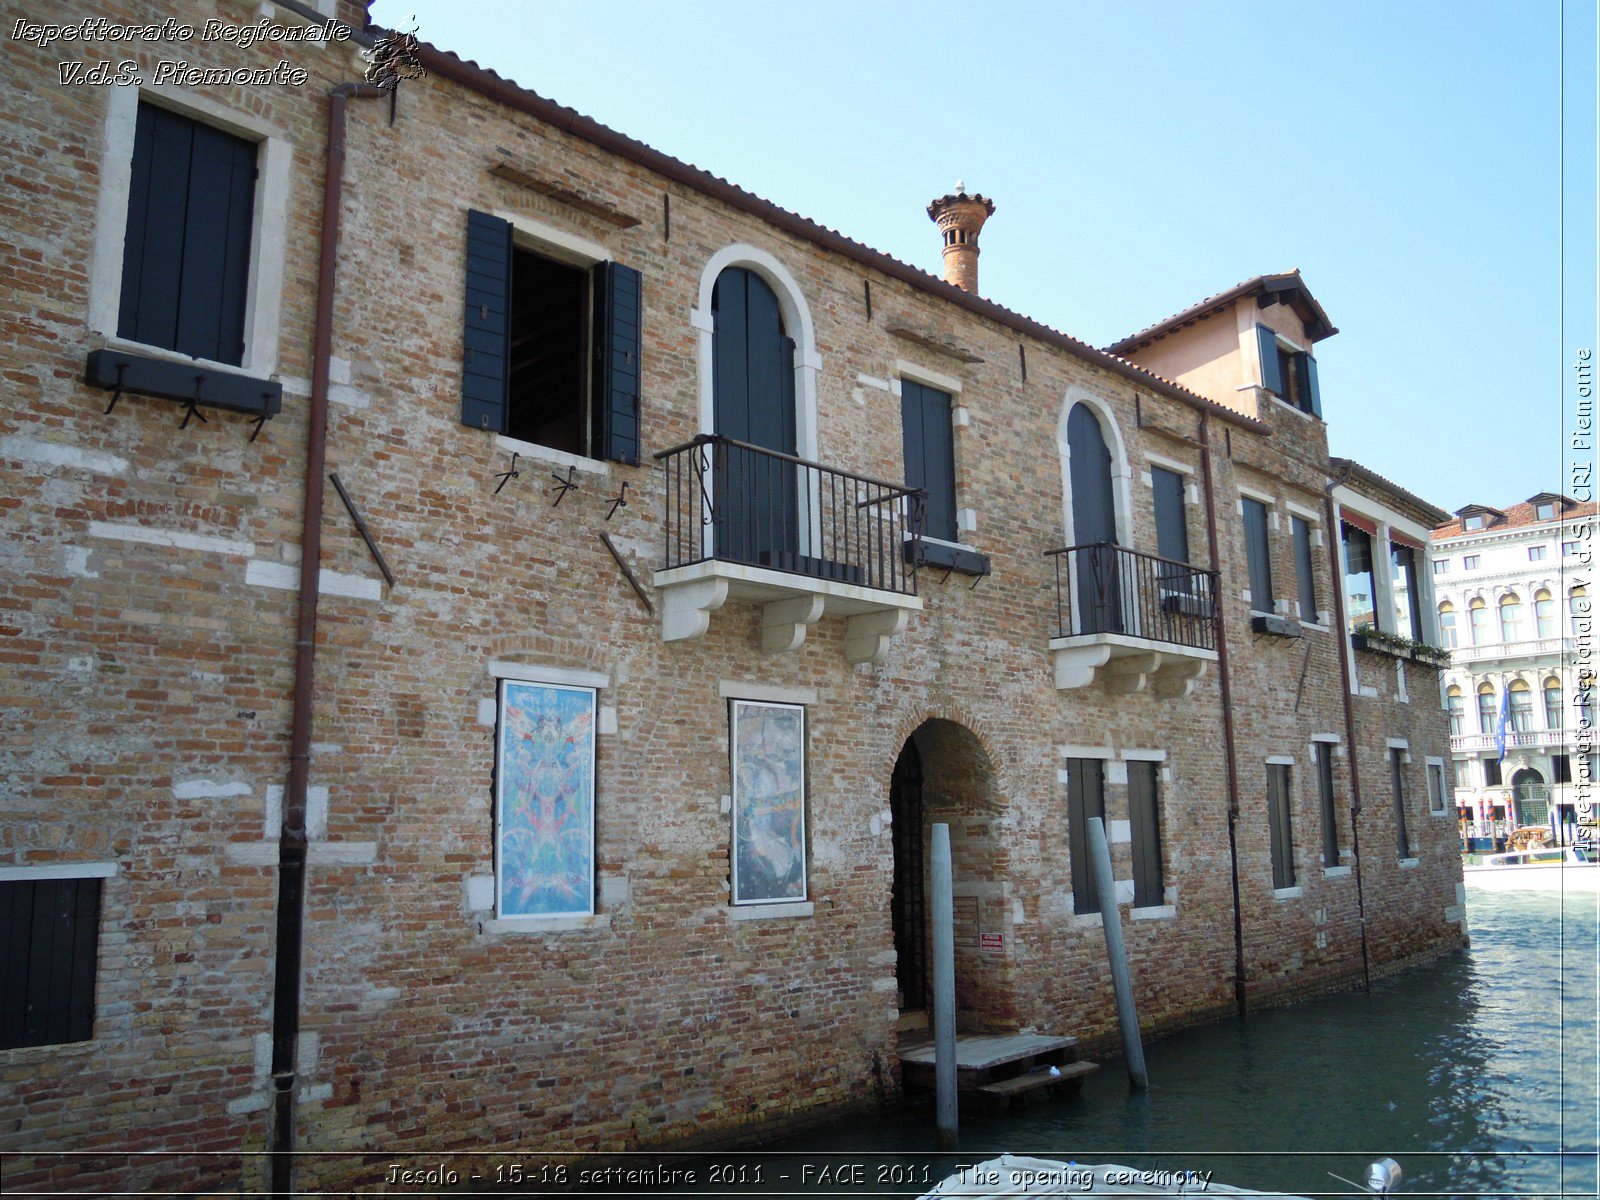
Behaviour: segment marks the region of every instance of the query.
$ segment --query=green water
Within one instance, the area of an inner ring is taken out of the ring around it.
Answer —
[[[822,1130],[738,1160],[762,1175],[759,1192],[913,1195],[957,1166],[1007,1151],[1094,1163],[1213,1171],[1217,1182],[1303,1194],[1347,1194],[1353,1190],[1329,1175],[1360,1181],[1366,1162],[1389,1155],[1403,1164],[1405,1194],[1469,1196],[1597,1195],[1597,897],[1468,892],[1471,949],[1379,981],[1369,994],[1356,990],[1189,1031],[1146,1046],[1150,1091],[1130,1097],[1121,1062],[1106,1062],[1076,1100],[1044,1101],[984,1119],[963,1111],[960,1155],[936,1156],[931,1112],[909,1113]],[[817,1178],[819,1165],[851,1172],[837,1187]]]

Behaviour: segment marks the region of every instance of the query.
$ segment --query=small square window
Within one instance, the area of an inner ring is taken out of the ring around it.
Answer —
[[[1544,561],[1547,557],[1548,551],[1548,547],[1544,545],[1537,545],[1528,547],[1528,555],[1529,561]]]
[[[1572,557],[1577,555],[1579,551],[1579,543],[1576,541],[1566,541],[1562,543],[1562,553],[1563,557]]]
[[[0,1050],[86,1041],[93,1036],[96,970],[102,878],[8,880],[0,883],[0,976],[6,980],[0,1012]]]
[[[1549,520],[1554,518],[1555,514],[1555,505],[1551,502],[1540,502],[1536,507],[1536,520]]]
[[[1448,574],[1449,570],[1450,560],[1446,559],[1438,559],[1433,562],[1433,574],[1437,576]]]
[[[1463,557],[1463,569],[1469,571],[1475,570],[1479,568],[1481,559],[1480,555],[1467,555]]]
[[[1481,530],[1484,525],[1484,518],[1480,515],[1472,515],[1464,518],[1463,524],[1463,528],[1468,531],[1472,531]]]

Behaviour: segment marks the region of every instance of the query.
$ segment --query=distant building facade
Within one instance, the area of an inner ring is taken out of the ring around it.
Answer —
[[[1518,827],[1543,827],[1565,843],[1573,837],[1578,784],[1596,778],[1593,746],[1581,736],[1593,727],[1594,684],[1582,678],[1577,642],[1590,621],[1589,570],[1580,564],[1585,529],[1592,528],[1600,506],[1555,493],[1542,493],[1503,509],[1472,503],[1433,531],[1430,558],[1439,627],[1452,661],[1443,676],[1444,702],[1450,718],[1453,792],[1464,837],[1504,837]]]

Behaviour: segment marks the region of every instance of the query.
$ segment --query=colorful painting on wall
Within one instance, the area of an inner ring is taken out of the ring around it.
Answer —
[[[747,904],[805,900],[806,894],[805,829],[805,710],[799,706],[734,700],[731,705],[733,781],[733,830],[732,873],[733,904]]]
[[[496,803],[497,915],[504,919],[592,914],[594,907],[595,694],[594,690],[504,680],[501,685]]]

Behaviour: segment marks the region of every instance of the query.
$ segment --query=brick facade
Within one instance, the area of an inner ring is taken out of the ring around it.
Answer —
[[[1317,733],[1336,739],[1335,784],[1348,850],[1351,766],[1339,655],[1353,660],[1366,947],[1374,969],[1464,944],[1454,820],[1427,815],[1423,757],[1450,757],[1434,669],[1347,649],[1336,619],[1291,640],[1250,631],[1239,488],[1277,500],[1271,553],[1280,595],[1294,595],[1290,505],[1317,521],[1316,596],[1335,611],[1324,498],[1335,481],[1323,424],[1276,403],[1223,407],[1092,351],[961,305],[933,278],[919,285],[437,75],[403,83],[392,127],[388,102],[350,102],[327,454],[397,576],[387,588],[334,492],[324,502],[297,1117],[297,1145],[312,1151],[492,1144],[615,1150],[723,1138],[876,1105],[898,1087],[890,775],[909,738],[922,753],[928,819],[951,822],[960,924],[958,1017],[965,1028],[1036,1029],[1105,1044],[1117,1028],[1099,918],[1073,914],[1062,770],[1069,757],[1103,757],[1116,877],[1131,874],[1125,763],[1158,751],[1165,906],[1123,918],[1142,1024],[1160,1032],[1234,1010],[1228,782],[1216,661],[1179,697],[1055,686],[1048,646],[1057,621],[1050,549],[1064,545],[1062,433],[1070,404],[1091,398],[1112,428],[1128,545],[1156,551],[1149,455],[1187,470],[1192,561],[1219,572],[1234,705],[1244,992],[1257,1005],[1360,978],[1356,872],[1323,873],[1308,747]],[[252,442],[249,418],[213,409],[180,431],[183,405],[84,386],[84,356],[106,339],[90,320],[111,88],[55,86],[57,59],[199,57],[198,46],[9,43],[3,61],[1,319],[10,345],[0,415],[4,813],[0,861],[14,868],[113,862],[103,887],[92,1041],[0,1051],[0,1150],[105,1150],[102,1160],[17,1160],[7,1182],[165,1189],[258,1184],[269,1128],[278,822],[286,769],[327,89],[360,76],[355,46],[206,45],[207,65],[303,66],[305,86],[199,87],[190,94],[245,118],[290,149],[275,364],[284,406]],[[735,244],[782,264],[813,326],[816,457],[834,468],[903,479],[900,378],[954,378],[956,506],[973,514],[960,539],[990,559],[989,576],[919,572],[920,607],[875,662],[847,662],[845,620],[824,614],[793,652],[762,654],[762,606],[729,597],[699,639],[662,640],[662,451],[702,433],[699,329],[708,262]],[[574,491],[553,506],[551,476],[574,464],[530,453],[497,495],[511,449],[460,420],[466,210],[504,213],[596,244],[643,276],[642,465],[579,460]],[[486,910],[483,881],[494,879],[495,663],[598,677],[596,916],[530,932]],[[806,704],[808,908],[757,920],[729,907],[729,696]],[[1291,756],[1298,895],[1274,893],[1266,829],[1266,761]],[[1406,740],[1414,866],[1396,861],[1387,740]],[[1426,527],[1433,521],[1403,493],[1347,479],[1344,486]],[[499,163],[589,200],[584,206],[488,171]],[[636,597],[600,535],[620,549],[656,611]],[[129,1162],[116,1150],[219,1151]],[[218,1],[218,18],[252,22],[256,6]],[[1212,490],[1202,489],[1201,421],[1212,448]],[[1206,505],[1217,513],[1219,562],[1207,556]],[[306,1187],[343,1167],[304,1166]]]

